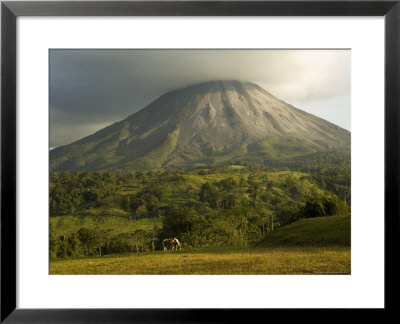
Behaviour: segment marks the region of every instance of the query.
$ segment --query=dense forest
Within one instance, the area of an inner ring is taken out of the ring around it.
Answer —
[[[51,259],[130,252],[153,251],[160,248],[162,239],[168,237],[178,237],[184,247],[229,246],[247,245],[265,238],[277,228],[286,225],[303,218],[350,214],[350,168],[345,166],[324,168],[317,168],[310,172],[280,170],[261,165],[241,163],[191,171],[172,170],[125,172],[119,171],[50,173],[50,255]]]

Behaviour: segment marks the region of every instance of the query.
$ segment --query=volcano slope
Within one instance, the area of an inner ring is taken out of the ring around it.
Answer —
[[[50,168],[54,171],[88,171],[111,170],[149,170],[173,168],[189,168],[205,167],[231,161],[244,161],[270,165],[298,165],[300,161],[328,159],[341,157],[340,160],[350,160],[350,132],[327,121],[285,103],[254,83],[235,81],[211,81],[168,92],[134,114],[93,134],[71,144],[56,148],[50,151]]]

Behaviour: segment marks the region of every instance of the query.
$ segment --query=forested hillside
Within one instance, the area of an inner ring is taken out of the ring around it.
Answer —
[[[237,246],[248,245],[264,239],[278,228],[304,218],[350,214],[350,168],[346,166],[325,168],[312,168],[313,172],[290,171],[252,164],[241,163],[191,171],[177,170],[170,170],[142,172],[119,172],[115,171],[97,172],[76,172],[50,173],[50,251],[52,259],[129,252],[138,252],[159,249],[162,238],[178,236],[184,247],[196,247]]]

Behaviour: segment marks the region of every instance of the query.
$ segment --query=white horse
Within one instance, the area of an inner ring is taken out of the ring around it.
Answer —
[[[165,252],[170,246],[171,248],[171,250],[181,250],[181,245],[178,239],[176,238],[172,238],[174,239],[164,239],[163,242],[163,246]]]

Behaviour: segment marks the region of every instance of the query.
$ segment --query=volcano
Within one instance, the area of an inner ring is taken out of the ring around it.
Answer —
[[[82,170],[91,171],[116,169],[127,170],[150,170],[182,167],[186,168],[205,167],[231,161],[247,161],[267,164],[278,160],[298,159],[320,152],[350,152],[350,132],[323,119],[296,108],[274,96],[254,83],[237,81],[210,81],[167,92],[144,108],[128,117],[74,143],[56,148],[50,151],[50,169],[54,171],[71,171]]]

